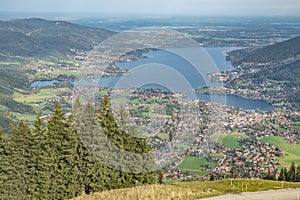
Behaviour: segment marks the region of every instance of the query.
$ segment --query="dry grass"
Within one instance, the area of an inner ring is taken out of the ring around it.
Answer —
[[[167,184],[159,185],[152,185],[142,186],[131,188],[121,189],[106,191],[89,195],[84,195],[74,199],[75,200],[141,200],[173,200],[178,199],[187,200],[191,200],[214,196],[230,193],[237,193],[242,192],[242,187],[244,192],[247,184],[247,191],[257,191],[273,189],[281,189],[282,187],[282,182],[276,181],[254,180],[233,180],[232,185],[230,180],[224,180],[226,181],[208,182],[176,182]],[[284,183],[283,188],[300,188],[300,183]]]
[[[108,200],[141,200],[139,199],[148,200],[156,200],[158,199],[163,200],[184,199],[188,200],[189,199],[193,199],[201,197],[207,197],[219,194],[216,192],[211,190],[207,191],[201,190],[197,191],[193,191],[193,189],[183,187],[179,187],[174,185],[150,185],[148,186],[144,186],[127,189],[122,189],[107,191],[102,192],[91,195],[83,195],[75,200],[99,200],[103,199]]]

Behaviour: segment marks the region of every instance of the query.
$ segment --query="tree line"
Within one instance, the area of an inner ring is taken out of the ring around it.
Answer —
[[[288,171],[286,167],[285,167],[280,170],[280,173],[277,179],[279,181],[296,182],[300,182],[300,163],[297,168],[294,162],[292,162]],[[276,180],[276,175],[273,173],[268,173],[262,178],[266,179],[271,180]]]
[[[38,114],[33,127],[29,127],[26,123],[20,121],[17,126],[10,126],[10,135],[3,134],[0,127],[0,199],[66,199],[75,197],[84,193],[88,194],[109,189],[123,188],[141,184],[148,184],[161,182],[162,178],[160,174],[152,170],[154,160],[150,153],[150,148],[147,143],[145,138],[139,137],[137,132],[128,122],[125,118],[125,112],[121,110],[119,117],[114,117],[112,109],[108,98],[105,96],[96,110],[91,103],[81,104],[78,99],[74,104],[74,108],[71,114],[67,116],[62,110],[59,103],[55,104],[54,112],[48,121],[44,122]]]
[[[294,162],[292,162],[290,167],[288,171],[286,168],[282,168],[280,172],[280,174],[278,178],[279,181],[283,181],[296,182],[300,182],[300,163],[296,169],[296,167]]]

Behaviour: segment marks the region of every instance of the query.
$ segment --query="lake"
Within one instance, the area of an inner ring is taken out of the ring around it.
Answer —
[[[222,83],[211,82],[210,78],[208,78],[207,74],[221,71],[229,71],[234,69],[230,63],[225,60],[225,51],[233,48],[183,48],[185,49],[160,50],[152,51],[143,54],[143,58],[134,61],[122,62],[116,63],[121,69],[125,69],[129,71],[130,75],[118,77],[107,77],[99,79],[99,85],[106,87],[119,87],[123,88],[142,87],[145,85],[156,85],[156,87],[167,88],[171,91],[176,92],[183,92],[187,93],[190,99],[195,98],[194,90],[201,87],[208,86],[219,86],[224,84]]]
[[[217,95],[201,94],[195,93],[195,89],[206,86],[210,87],[223,85],[223,83],[219,83],[213,82],[208,78],[207,74],[221,71],[229,71],[234,69],[230,62],[225,60],[226,52],[231,50],[234,48],[227,48],[193,48],[165,50],[155,50],[143,54],[143,58],[133,61],[120,62],[116,64],[122,69],[125,69],[129,71],[129,75],[123,76],[115,76],[100,78],[96,81],[97,85],[104,87],[123,88],[147,88],[152,87],[159,88],[173,92],[182,92],[186,93],[188,99],[193,99],[198,98],[202,100],[210,101],[230,106],[239,107],[248,110],[254,110],[258,108],[263,111],[271,110],[273,107],[265,101],[248,99],[233,95]],[[45,81],[41,82],[33,82],[34,86],[41,87],[53,84],[51,81]],[[87,85],[87,83],[82,80],[77,82],[77,85]]]
[[[60,81],[54,80],[41,80],[39,81],[35,81],[29,85],[31,86],[29,87],[40,87],[40,88],[49,86],[53,85],[58,82]]]

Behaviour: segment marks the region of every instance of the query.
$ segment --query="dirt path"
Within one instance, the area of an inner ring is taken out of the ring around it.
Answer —
[[[202,199],[200,200],[300,200],[300,188],[296,189],[292,189],[274,190],[258,192],[248,192],[237,194],[230,194],[214,197]]]

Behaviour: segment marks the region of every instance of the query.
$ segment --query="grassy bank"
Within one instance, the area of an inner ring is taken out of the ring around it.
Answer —
[[[150,185],[124,189],[120,189],[108,191],[97,193],[90,195],[84,195],[72,200],[99,200],[103,199],[118,200],[136,200],[140,199],[147,200],[162,200],[160,199],[169,200],[174,199],[191,200],[208,197],[220,195],[230,193],[250,192],[268,190],[272,189],[293,188],[300,188],[300,183],[290,183],[277,181],[257,180],[249,180],[244,179],[240,180],[228,180],[212,182],[175,182],[166,184],[158,185]]]

